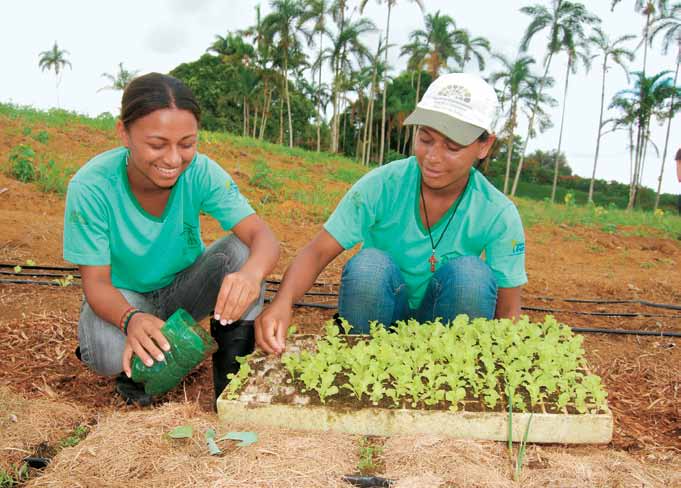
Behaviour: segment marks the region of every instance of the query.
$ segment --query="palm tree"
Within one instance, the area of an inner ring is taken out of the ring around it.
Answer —
[[[338,65],[338,56],[332,56],[329,54],[328,58],[331,65],[331,69],[333,73],[332,92],[332,109],[331,132],[331,151],[335,153],[338,151],[339,140],[338,111],[340,92],[339,88],[340,72]],[[332,18],[336,24],[338,33],[342,32],[345,28],[347,8],[348,0],[332,0],[331,11]],[[332,37],[332,45],[336,45]],[[329,51],[335,51],[335,48]],[[341,38],[339,33],[338,38]]]
[[[434,14],[427,14],[424,16],[425,28],[422,30],[416,30],[409,34],[412,43],[416,42],[425,46],[427,51],[424,60],[424,66],[427,68],[433,79],[437,78],[441,69],[448,67],[449,58],[460,64],[463,62],[463,55],[458,51],[457,34],[457,30],[453,18],[448,15],[442,15],[439,10]]]
[[[376,28],[372,21],[366,18],[360,18],[356,20],[350,19],[343,19],[343,29],[338,31],[331,39],[332,44],[328,52],[328,60],[334,72],[333,89],[332,152],[337,151],[339,146],[339,116],[341,112],[342,95],[348,87],[347,79],[349,74],[355,71],[355,66],[360,67],[370,56],[369,50],[362,41],[362,37],[367,33],[374,32]]]
[[[280,74],[273,69],[274,64],[273,47],[268,40],[262,18],[260,5],[256,5],[256,24],[242,31],[238,31],[237,34],[247,37],[252,37],[255,47],[255,56],[253,64],[253,68],[258,75],[257,92],[260,96],[256,98],[262,101],[260,113],[261,113],[260,122],[257,122],[257,104],[256,107],[256,123],[254,123],[254,136],[262,140],[264,137],[269,119],[271,114],[272,96],[274,91],[274,87],[283,85]]]
[[[329,36],[329,29],[327,25],[327,17],[331,10],[330,0],[304,0],[303,4],[304,8],[301,17],[301,23],[311,21],[313,24],[308,41],[313,45],[315,41],[315,36],[318,36],[319,49],[317,58],[311,67],[313,79],[316,72],[318,76],[316,93],[319,95],[322,91],[322,66],[325,58],[324,54],[323,43],[324,36]],[[315,98],[317,110],[317,153],[321,148],[321,98]]]
[[[625,35],[611,41],[607,35],[600,27],[596,27],[589,38],[589,42],[599,50],[599,54],[603,56],[602,71],[602,82],[601,99],[599,121],[593,167],[588,196],[588,202],[592,203],[597,164],[600,150],[600,143],[604,126],[604,110],[606,75],[609,68],[609,60],[623,69],[629,82],[629,77],[626,62],[632,62],[634,58],[634,53],[621,45],[634,39],[637,36],[631,35]]]
[[[407,56],[407,70],[413,73],[416,72],[417,76],[417,80],[414,106],[419,102],[422,77],[423,73],[423,69],[428,53],[428,44],[418,35],[414,35],[419,31],[413,31],[410,35],[411,41],[401,47],[400,56]],[[414,140],[417,127],[413,125],[411,139],[411,152],[413,155]]]
[[[303,11],[303,6],[299,0],[271,0],[270,5],[272,11],[263,20],[263,27],[268,41],[276,46],[282,58],[281,68],[284,85],[284,95],[286,100],[288,119],[289,141],[289,147],[293,147],[293,131],[290,98],[288,75],[292,53],[302,51],[301,43],[298,36],[301,31],[299,20]]]
[[[63,70],[67,66],[72,69],[71,63],[65,58],[69,53],[68,51],[59,49],[57,42],[56,40],[51,50],[40,52],[39,66],[42,71],[46,70],[54,70],[56,78],[57,106],[59,109],[59,87]]]
[[[460,62],[460,68],[462,72],[466,64],[474,57],[477,63],[479,70],[482,71],[485,69],[485,59],[482,51],[486,51],[488,55],[491,53],[491,46],[489,40],[483,37],[472,37],[468,30],[464,29],[457,29],[456,34],[457,44],[463,48],[463,51]]]
[[[677,51],[673,85],[677,86],[680,65],[681,63],[681,2],[672,6],[668,14],[657,19],[651,26],[652,30],[651,43],[658,34],[663,34],[663,53],[667,54],[671,45],[676,43]],[[670,133],[671,123],[674,113],[675,101],[673,92],[670,104],[670,110],[667,117],[667,127],[660,172],[654,208],[655,210],[658,208],[662,181],[667,154]]]
[[[120,91],[124,90],[132,80],[136,77],[139,72],[138,70],[129,70],[125,69],[122,62],[119,65],[119,71],[114,75],[107,73],[102,73],[101,76],[107,78],[111,84],[97,90],[97,92],[105,90],[111,90]]]
[[[557,186],[558,173],[559,167],[559,160],[561,152],[565,115],[567,104],[568,87],[570,74],[576,74],[579,62],[583,65],[586,71],[590,71],[591,63],[588,41],[581,39],[577,43],[570,45],[565,45],[564,48],[567,52],[568,58],[563,96],[563,104],[559,134],[559,139],[555,157],[554,172],[551,197],[551,202],[554,203]]]
[[[594,17],[586,9],[584,5],[566,0],[550,0],[551,5],[550,9],[540,4],[523,7],[519,10],[532,17],[521,42],[521,51],[526,51],[533,37],[543,30],[548,29],[548,39],[547,52],[544,63],[545,70],[537,92],[537,103],[543,92],[553,56],[567,46],[573,46],[580,40],[585,38],[584,25],[595,22]],[[512,188],[511,195],[515,195],[523,165],[528,144],[531,138],[535,118],[533,114],[529,120],[528,135],[524,142],[520,160],[516,172]]]
[[[495,57],[502,63],[503,69],[492,74],[489,80],[493,85],[501,81],[503,85],[500,98],[503,106],[508,106],[507,114],[508,118],[504,128],[507,134],[507,159],[503,191],[507,195],[509,186],[513,141],[518,123],[519,113],[522,108],[531,110],[535,101],[536,95],[540,82],[540,77],[532,74],[531,68],[535,61],[531,56],[521,56],[512,61],[498,53]]]
[[[382,118],[381,127],[381,137],[379,157],[379,164],[383,164],[385,144],[386,121],[387,89],[387,70],[384,75],[383,84]],[[384,64],[388,66],[389,33],[391,12],[393,7],[397,4],[397,0],[375,0],[379,3],[385,2],[388,8],[386,24],[385,46],[386,46],[384,57]],[[419,6],[422,11],[424,10],[423,0],[411,0]],[[360,12],[362,12],[369,0],[361,0],[360,5]]]
[[[672,97],[677,98],[681,95],[681,90],[673,85],[672,79],[668,77],[669,71],[664,71],[650,77],[645,77],[642,72],[634,72],[635,81],[634,88],[626,89],[615,94],[611,106],[622,109],[629,117],[635,120],[637,135],[635,148],[634,163],[627,208],[631,209],[635,206],[640,185],[647,146],[650,141],[650,122],[654,115],[660,118],[666,117],[669,109],[669,101]],[[672,104],[671,111],[675,108]]]
[[[634,10],[639,13],[645,16],[642,45],[644,46],[644,54],[642,72],[642,76],[645,77],[647,65],[647,56],[650,30],[651,24],[656,14],[661,16],[665,15],[668,6],[669,0],[634,0]],[[611,9],[612,10],[623,0],[612,0]]]

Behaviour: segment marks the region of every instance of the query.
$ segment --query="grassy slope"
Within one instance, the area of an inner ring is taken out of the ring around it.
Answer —
[[[200,136],[200,150],[222,164],[232,175],[260,214],[292,224],[301,220],[318,223],[325,220],[349,186],[366,172],[366,168],[347,158],[326,153],[319,153],[287,147],[225,133],[202,132]],[[36,154],[36,165],[53,159],[58,167],[74,170],[98,152],[116,146],[118,142],[114,133],[115,120],[108,115],[94,119],[61,110],[42,111],[0,104],[0,167],[5,172],[9,171],[8,154],[19,144],[31,145]],[[526,227],[539,223],[595,226],[607,232],[623,232],[639,234],[653,233],[673,237],[681,236],[681,218],[671,214],[660,215],[639,211],[628,212],[611,208],[556,204],[521,197],[515,199]],[[541,189],[527,188],[527,193],[542,196]],[[559,194],[559,202],[563,197],[564,192]]]

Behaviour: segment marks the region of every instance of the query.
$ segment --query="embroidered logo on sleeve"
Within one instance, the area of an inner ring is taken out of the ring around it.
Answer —
[[[88,225],[88,221],[84,215],[81,212],[74,210],[70,212],[69,217],[69,221],[71,224],[84,225]]]
[[[525,251],[525,245],[524,241],[520,241],[512,240],[512,255],[516,255],[523,254]]]
[[[363,203],[361,194],[357,191],[353,191],[351,195],[351,200],[355,206],[356,207],[361,207]]]

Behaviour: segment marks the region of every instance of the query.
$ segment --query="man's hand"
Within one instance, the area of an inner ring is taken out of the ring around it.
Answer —
[[[225,277],[221,286],[214,311],[214,316],[215,320],[219,320],[222,325],[230,324],[240,318],[251,304],[260,296],[261,280],[256,276],[240,271],[229,274]]]
[[[127,338],[123,353],[122,360],[123,370],[128,377],[131,377],[131,363],[132,355],[135,354],[141,359],[146,366],[150,367],[153,365],[154,359],[159,362],[164,361],[165,357],[161,350],[166,351],[170,351],[170,345],[159,329],[164,325],[163,321],[153,315],[145,313],[138,313],[133,316],[128,325],[127,330]]]
[[[268,307],[256,318],[254,327],[256,344],[264,351],[269,354],[274,353],[279,354],[284,353],[286,337],[292,314],[292,307],[284,303],[278,303],[275,301]]]

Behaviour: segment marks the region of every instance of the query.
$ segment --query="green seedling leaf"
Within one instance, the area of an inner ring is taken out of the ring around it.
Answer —
[[[225,435],[219,438],[218,441],[228,440],[232,440],[241,441],[236,445],[240,447],[247,446],[256,442],[258,438],[257,433],[253,432],[230,432]]]
[[[18,265],[13,268],[13,269],[15,273],[20,273],[22,271],[22,267]]]
[[[297,326],[293,325],[289,327],[287,333],[287,338],[291,338],[297,331]]]
[[[174,439],[191,438],[193,434],[193,430],[192,426],[188,425],[182,425],[184,426],[179,426],[175,428],[168,433],[169,437]]]
[[[29,259],[27,260],[26,261],[26,265],[31,266],[35,266],[36,262],[30,259]]]
[[[205,434],[205,437],[210,455],[219,455],[222,453],[220,449],[217,445],[215,439],[215,431],[212,429],[208,429]]]

